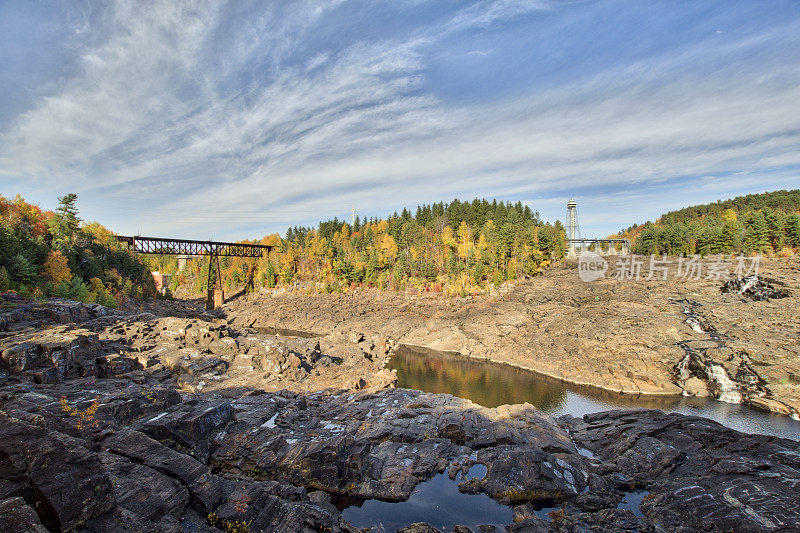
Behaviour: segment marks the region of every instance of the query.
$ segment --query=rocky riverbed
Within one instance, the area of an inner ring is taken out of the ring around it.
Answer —
[[[413,295],[372,291],[325,295],[284,289],[265,291],[226,304],[224,311],[231,324],[295,329],[337,335],[365,334],[390,337],[400,343],[459,353],[526,368],[579,385],[588,385],[622,393],[657,395],[711,395],[724,401],[741,402],[796,417],[800,410],[800,265],[796,260],[766,261],[762,261],[760,284],[769,283],[776,291],[753,293],[759,287],[725,286],[722,280],[681,278],[670,272],[667,279],[616,280],[613,265],[606,278],[588,283],[581,281],[575,269],[558,267],[490,296],[448,299],[432,294]]]
[[[751,531],[789,530],[800,522],[800,442],[739,433],[702,418],[644,410],[605,412],[578,418],[553,418],[526,404],[488,408],[448,395],[393,388],[393,374],[382,368],[394,345],[389,339],[352,334],[313,339],[282,337],[199,317],[125,314],[72,302],[10,302],[3,306],[3,368],[0,380],[0,531],[358,531],[341,510],[349,505],[373,501],[404,502],[433,477],[453,485],[458,494],[483,495],[510,510],[507,531],[694,531],[700,529]],[[443,526],[445,531],[493,531],[495,526],[454,521]],[[408,525],[405,531],[432,531],[427,524]]]

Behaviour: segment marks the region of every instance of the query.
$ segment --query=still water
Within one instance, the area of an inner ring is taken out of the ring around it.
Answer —
[[[569,385],[561,381],[507,365],[476,360],[458,355],[402,345],[394,354],[389,364],[390,368],[397,370],[398,387],[411,388],[433,393],[445,393],[464,398],[487,407],[528,402],[541,410],[556,416],[567,414],[578,417],[589,413],[615,409],[647,408],[705,417],[731,428],[747,433],[758,433],[800,440],[800,422],[785,416],[759,410],[739,404],[730,404],[711,399],[679,396],[659,397],[623,395],[594,388]]]
[[[385,502],[377,500],[368,500],[343,510],[342,517],[357,527],[369,527],[378,532],[392,532],[416,522],[425,522],[434,527],[443,531],[452,531],[453,525],[464,525],[475,528],[481,525],[493,525],[502,531],[504,526],[513,522],[513,513],[511,508],[495,501],[485,494],[465,494],[458,491],[459,478],[452,482],[446,474],[442,473],[418,485],[408,500],[404,502]],[[474,465],[483,468],[485,473],[485,465]]]
[[[398,387],[411,388],[433,393],[445,393],[468,399],[486,407],[527,402],[555,416],[566,414],[579,417],[589,413],[613,409],[647,408],[706,417],[734,429],[749,433],[759,433],[800,440],[800,423],[785,416],[765,412],[740,405],[693,397],[636,397],[613,393],[593,388],[573,386],[551,378],[506,365],[469,359],[460,355],[402,346],[394,354],[388,366],[397,371]],[[455,524],[467,525],[475,529],[482,524],[504,525],[512,522],[511,508],[492,500],[485,494],[469,495],[458,492],[457,482],[452,481],[443,473],[430,480],[420,483],[408,501],[393,503],[375,500],[338,502],[344,518],[357,527],[370,527],[379,532],[391,532],[415,522],[427,522],[442,531],[451,531]],[[627,493],[618,508],[631,510],[640,517],[639,505],[646,491]],[[535,511],[538,517],[546,519],[557,507],[543,507]],[[480,477],[483,473],[470,471]]]

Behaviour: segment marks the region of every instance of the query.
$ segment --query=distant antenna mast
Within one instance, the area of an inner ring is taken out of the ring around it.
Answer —
[[[352,214],[352,227],[356,226],[355,225],[355,203],[353,203]]]
[[[570,239],[569,248],[571,253],[575,253],[576,240],[580,239],[580,233],[577,218],[577,211],[576,209],[577,205],[574,199],[570,199],[567,204],[567,215],[568,239]]]

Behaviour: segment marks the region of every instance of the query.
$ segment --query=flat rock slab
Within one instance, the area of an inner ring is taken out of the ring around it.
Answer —
[[[719,530],[724,531],[760,531],[791,530],[800,524],[800,442],[759,435],[745,435],[703,418],[649,411],[632,411],[614,411],[584,416],[583,420],[565,418],[571,429],[571,435],[577,444],[591,451],[597,461],[592,489],[614,488],[628,491],[641,490],[647,493],[638,507],[645,521],[673,531]]]

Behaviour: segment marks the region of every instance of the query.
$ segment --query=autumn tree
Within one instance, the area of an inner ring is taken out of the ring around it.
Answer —
[[[394,238],[390,234],[386,233],[383,236],[380,247],[380,258],[384,265],[388,266],[396,259],[398,252],[398,248]]]
[[[67,258],[60,251],[56,250],[50,252],[43,266],[43,269],[41,275],[46,279],[55,285],[72,279],[72,274],[69,267]]]
[[[466,221],[462,221],[458,229],[458,245],[457,245],[459,257],[466,263],[469,254],[473,244],[472,239],[472,230],[470,226]]]

